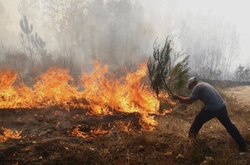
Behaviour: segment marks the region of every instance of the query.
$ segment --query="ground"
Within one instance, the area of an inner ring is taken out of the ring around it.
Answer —
[[[229,95],[230,96],[231,96],[236,100],[243,104],[248,105],[246,106],[250,106],[250,100],[249,102],[250,94],[250,87],[248,86],[236,86],[238,87],[227,88],[227,90],[225,90],[225,93]],[[250,109],[249,110],[250,112]]]
[[[240,156],[237,151],[237,146],[221,124],[215,119],[205,124],[199,134],[198,143],[192,143],[187,137],[188,131],[191,123],[196,113],[198,112],[201,105],[199,103],[189,106],[177,104],[172,113],[164,116],[154,116],[159,125],[152,131],[140,131],[140,127],[139,114],[124,114],[118,113],[112,116],[88,116],[84,110],[76,109],[68,111],[52,107],[45,109],[4,109],[0,110],[1,119],[0,124],[2,128],[0,132],[0,163],[5,165],[14,164],[24,165],[29,164],[35,165],[50,164],[97,164],[123,164],[160,165],[171,164],[175,165],[194,164],[213,164],[246,165],[250,164],[250,157],[249,153]],[[240,87],[226,88],[222,90],[229,109],[229,115],[249,144],[250,142],[250,107],[249,102],[250,90],[250,86],[242,86]],[[5,133],[13,134],[9,138],[5,139]]]

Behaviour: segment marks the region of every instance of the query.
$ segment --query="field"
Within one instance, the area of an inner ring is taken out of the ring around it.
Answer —
[[[130,165],[163,165],[167,164],[180,165],[190,164],[229,165],[246,165],[250,164],[250,154],[239,155],[237,149],[237,145],[218,121],[214,119],[205,124],[199,133],[198,144],[192,144],[189,140],[187,136],[190,125],[195,115],[199,110],[202,104],[198,102],[190,106],[177,104],[174,108],[172,113],[161,116],[154,115],[155,120],[158,122],[158,126],[152,131],[141,131],[140,124],[139,114],[133,113],[129,114],[123,113],[117,113],[111,116],[86,115],[86,111],[79,109],[73,109],[69,111],[55,107],[36,109],[0,109],[0,126],[3,128],[0,132],[0,164],[7,165],[24,165],[28,164],[37,165],[73,164],[90,165],[108,164],[117,165],[125,164]],[[249,144],[250,144],[250,106],[249,102],[250,92],[250,86],[240,86],[242,87],[225,88],[220,91],[228,104],[229,115]]]

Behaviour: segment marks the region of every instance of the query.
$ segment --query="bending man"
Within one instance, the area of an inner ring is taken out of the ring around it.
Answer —
[[[237,143],[239,147],[239,152],[245,152],[247,151],[247,147],[246,143],[244,139],[236,127],[231,121],[228,115],[227,108],[224,101],[218,92],[214,87],[207,83],[200,81],[198,83],[197,78],[193,77],[188,80],[188,89],[192,90],[190,97],[184,97],[174,94],[173,98],[179,100],[181,104],[182,103],[191,104],[196,101],[200,100],[204,103],[204,107],[201,110],[196,116],[193,122],[189,131],[189,137],[192,138],[196,138],[197,135],[203,124],[215,117],[217,118],[226,129],[228,132]]]

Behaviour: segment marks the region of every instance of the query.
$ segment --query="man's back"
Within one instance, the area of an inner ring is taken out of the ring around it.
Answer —
[[[225,103],[221,96],[215,88],[209,84],[205,82],[198,82],[196,86],[193,89],[190,98],[195,101],[197,100],[201,100],[205,105],[205,110],[218,110],[225,106]]]

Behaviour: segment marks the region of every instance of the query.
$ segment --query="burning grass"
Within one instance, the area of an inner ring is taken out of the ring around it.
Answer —
[[[199,146],[191,145],[187,137],[187,133],[191,123],[193,115],[190,109],[181,109],[177,106],[172,115],[160,116],[155,116],[155,120],[159,123],[155,130],[151,131],[142,131],[139,123],[140,115],[135,113],[133,114],[117,113],[112,115],[103,116],[95,115],[87,115],[85,111],[81,109],[73,109],[70,111],[56,108],[38,109],[6,109],[0,111],[1,120],[0,124],[4,126],[13,132],[18,131],[17,138],[10,138],[0,143],[0,162],[6,164],[80,164],[173,164],[177,165],[182,164],[200,164],[208,157],[213,158],[213,164],[236,164],[247,165],[248,161],[247,157],[241,157],[237,156],[237,146],[224,129],[220,126],[218,122],[211,122],[204,126],[199,137]],[[244,136],[249,132],[243,131]],[[240,120],[237,120],[238,125]]]
[[[2,127],[3,135],[0,135],[0,142],[3,142],[9,139],[21,139],[21,135],[20,137],[21,131],[20,132],[18,131],[13,131],[9,129]]]
[[[52,164],[56,163],[63,164],[99,164],[106,163],[113,164],[136,163],[150,162],[167,160],[164,155],[165,150],[163,147],[170,146],[173,141],[166,140],[168,136],[173,140],[179,137],[169,134],[162,135],[156,138],[154,132],[153,134],[142,131],[139,122],[140,117],[139,114],[127,114],[121,113],[110,116],[98,116],[94,115],[90,116],[85,113],[82,109],[77,109],[69,111],[53,108],[48,109],[6,109],[0,111],[2,117],[1,124],[11,129],[15,128],[20,134],[14,139],[9,139],[0,143],[0,160],[6,164],[12,164],[17,162],[20,164]],[[145,159],[144,154],[152,155]]]
[[[140,113],[140,123],[142,128],[148,130],[153,130],[157,123],[150,114],[158,114],[156,115],[167,113],[171,110],[171,106],[175,104],[166,93],[165,98],[169,106],[168,109],[159,110],[159,102],[147,85],[147,83],[142,83],[142,79],[146,77],[146,64],[140,65],[137,71],[133,72],[127,72],[126,75],[119,77],[112,73],[108,72],[108,66],[95,62],[93,72],[91,73],[83,72],[78,83],[72,78],[69,74],[67,69],[55,68],[51,68],[46,72],[37,76],[36,81],[32,87],[28,87],[23,83],[17,83],[18,76],[16,72],[10,71],[1,72],[0,81],[0,108],[6,109],[7,108],[15,108],[13,109],[23,108],[27,109],[57,107],[68,110],[73,109],[82,109],[87,111],[87,113],[97,115],[111,115],[117,112],[126,113]]]
[[[200,134],[200,146],[190,145],[187,133],[194,116],[201,107],[199,103],[189,106],[176,104],[166,94],[163,102],[159,102],[144,81],[146,70],[145,65],[140,66],[136,72],[128,72],[122,77],[108,71],[108,67],[96,62],[92,73],[83,72],[78,83],[71,77],[67,69],[53,68],[38,76],[32,86],[28,86],[21,82],[18,74],[12,71],[2,71],[0,75],[0,125],[2,129],[0,133],[0,162],[5,164],[127,164],[199,164],[212,157],[210,164],[235,164],[248,165],[249,157],[236,157],[237,147],[232,139],[226,133],[225,129],[217,122],[210,122],[203,127]],[[249,112],[230,97],[226,98],[230,115],[237,124],[247,141],[250,143],[248,125],[250,116]]]

